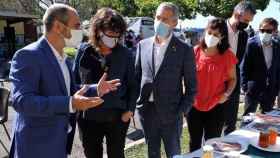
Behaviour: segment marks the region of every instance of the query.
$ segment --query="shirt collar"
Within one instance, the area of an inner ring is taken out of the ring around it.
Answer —
[[[48,44],[53,52],[55,56],[58,61],[65,61],[67,56],[63,53],[63,56],[60,55],[60,54],[53,46],[47,39],[48,38],[45,38]]]
[[[230,23],[229,24],[229,20],[228,18],[227,23],[228,32],[232,34],[238,34],[239,32],[240,31],[234,32]]]
[[[154,36],[154,41],[155,45],[164,46],[165,46],[169,44],[173,35],[173,33],[170,33],[170,34],[166,40],[160,45],[156,42],[155,43],[156,39],[156,36]]]

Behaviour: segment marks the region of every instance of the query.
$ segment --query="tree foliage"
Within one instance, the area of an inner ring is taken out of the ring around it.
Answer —
[[[136,11],[137,16],[150,16],[150,17],[154,16],[156,10],[160,3],[164,2],[166,0],[150,0],[152,1],[144,0],[135,0],[136,4],[136,5],[138,8],[137,13]],[[196,0],[169,0],[169,2],[172,2],[178,6],[181,14],[180,15],[181,18],[190,18],[194,16],[196,6],[197,6]]]
[[[210,15],[226,18],[230,16],[233,10],[235,5],[241,1],[242,0],[169,0],[167,1],[172,2],[179,6],[180,11],[181,15],[181,18],[189,18],[193,17],[197,14],[195,13],[200,13],[205,16]],[[157,7],[160,3],[164,1],[165,0],[135,0],[137,7],[138,5],[137,15],[140,16],[153,16],[154,13]],[[257,9],[264,10],[267,6],[268,5],[270,0],[251,0],[251,1]]]
[[[117,10],[125,16],[132,16],[136,15],[136,8],[137,8],[134,2],[134,0],[69,0],[69,2],[68,3],[75,8],[76,8],[80,15],[83,20],[90,19],[96,12],[99,8],[104,7],[109,7]]]
[[[227,18],[227,17],[231,16],[233,10],[236,4],[237,4],[241,1],[239,0],[200,0],[200,2],[198,2],[198,6],[196,10],[196,11],[201,13],[203,15],[208,16],[206,15],[211,15],[219,17]],[[268,5],[270,0],[251,0],[256,9],[264,10],[267,6]]]
[[[232,12],[234,7],[237,3],[242,0],[63,0],[67,3],[76,8],[80,15],[83,20],[87,20],[91,18],[96,12],[98,8],[105,7],[110,7],[117,10],[125,16],[146,16],[153,17],[155,13],[156,9],[161,2],[167,1],[172,2],[178,6],[180,10],[180,18],[184,19],[185,18],[191,18],[195,17],[196,13],[200,13],[205,16],[210,15],[226,18],[230,16]],[[264,10],[267,6],[270,0],[249,0],[254,4],[257,9]],[[47,6],[57,1],[58,0],[19,0],[22,1],[32,1],[37,3],[41,3],[41,5],[35,5],[38,6],[42,6],[42,4]],[[42,9],[34,7],[38,13],[42,14]],[[279,2],[280,0],[275,0]]]

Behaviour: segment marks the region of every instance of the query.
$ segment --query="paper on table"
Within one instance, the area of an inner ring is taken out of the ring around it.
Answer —
[[[236,139],[240,139],[247,142],[248,144],[250,141],[250,139],[256,137],[254,136],[258,136],[258,133],[255,131],[251,131],[247,129],[239,129],[241,130],[237,130],[231,133],[232,134],[225,136],[228,137]],[[191,153],[183,155],[183,157],[181,158],[186,158],[201,157],[202,153],[202,150],[200,149],[198,150],[197,150]],[[217,158],[222,158],[223,155],[215,153],[214,152],[214,157]],[[250,158],[250,157],[245,155],[241,155],[241,158]]]

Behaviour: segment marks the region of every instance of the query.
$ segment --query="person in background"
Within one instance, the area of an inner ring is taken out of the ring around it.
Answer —
[[[185,42],[191,46],[192,45],[192,41],[191,34],[190,32],[185,32]]]
[[[193,103],[195,92],[196,94],[196,77],[195,64],[193,50],[190,46],[176,37],[172,32],[178,22],[179,14],[179,10],[177,6],[169,2],[164,2],[159,5],[156,12],[154,27],[155,31],[155,36],[143,40],[139,42],[136,58],[136,76],[138,84],[138,91],[140,94],[137,102],[138,106],[138,111],[140,116],[140,120],[143,127],[146,141],[148,145],[148,158],[160,158],[161,156],[160,148],[162,140],[164,145],[167,157],[170,158],[181,153],[180,141],[182,130],[182,124],[183,112],[187,115]],[[185,84],[183,86],[182,82],[183,80]],[[183,93],[183,89],[185,89],[185,93]]]
[[[250,25],[248,29],[247,28],[247,33],[249,37],[250,38],[254,36],[255,36],[255,32],[251,25]]]
[[[277,33],[276,31],[274,35],[273,33],[273,39],[279,43],[280,45],[280,35],[278,30],[277,28]],[[279,110],[280,106],[280,90],[279,90],[277,98],[277,107]]]
[[[278,42],[274,40],[273,35],[277,33],[278,26],[278,22],[273,18],[266,18],[259,24],[259,34],[248,40],[247,48],[245,54],[244,58],[241,64],[241,85],[242,89],[245,93],[245,110],[243,115],[256,112],[258,104],[260,104],[262,112],[263,113],[271,111],[273,108],[275,100],[279,90],[279,82],[280,72],[279,68],[280,46]]]
[[[229,98],[235,87],[236,83],[236,65],[238,61],[231,49],[228,40],[227,27],[226,23],[223,19],[217,18],[219,19],[214,19],[209,22],[205,30],[204,35],[199,45],[195,46],[194,50],[196,62],[196,67],[198,83],[198,90],[193,107],[190,111],[187,117],[188,128],[190,136],[190,152],[201,148],[203,136],[205,140],[216,137],[220,137],[221,135],[224,123],[224,111],[227,105],[225,103]]]
[[[101,8],[97,12],[91,20],[90,34],[88,43],[83,43],[80,47],[75,61],[74,70],[77,82],[83,84],[89,84],[96,83],[103,73],[107,72],[109,78],[120,78],[121,85],[118,90],[113,93],[108,94],[101,97],[105,100],[99,108],[85,110],[80,112],[78,123],[85,155],[88,158],[103,158],[103,143],[104,137],[106,138],[107,152],[108,158],[124,158],[125,139],[130,120],[133,116],[136,104],[137,95],[136,94],[136,81],[134,77],[134,61],[132,53],[126,48],[118,42],[122,36],[123,36],[126,30],[126,24],[122,16],[116,11],[110,8]]]
[[[228,101],[227,102],[228,106],[227,104],[224,114],[225,114],[225,123],[224,134],[226,135],[230,133],[236,129],[236,125],[238,113],[240,98],[240,63],[242,60],[245,52],[246,44],[248,39],[248,35],[246,31],[245,30],[250,22],[252,21],[254,16],[256,13],[256,11],[253,5],[248,1],[242,1],[236,5],[233,12],[232,16],[227,20],[228,38],[231,49],[238,59],[238,64],[236,65],[236,69],[237,83],[235,88]]]
[[[16,52],[12,60],[10,75],[12,91],[12,105],[16,113],[13,137],[10,154],[10,158],[67,158],[67,153],[70,154],[74,137],[76,124],[75,119],[75,110],[84,110],[100,106],[103,101],[101,98],[104,94],[116,89],[116,84],[120,84],[118,80],[105,82],[106,74],[99,81],[97,86],[83,86],[83,88],[75,83],[71,69],[71,62],[67,59],[63,49],[66,46],[77,46],[82,41],[82,31],[80,27],[80,20],[76,10],[68,5],[60,4],[54,4],[47,9],[44,15],[43,20],[45,31],[43,36],[37,41],[23,48]],[[100,96],[98,97],[87,97],[84,95],[93,96]]]
[[[136,35],[135,45],[137,45],[142,39],[143,41],[143,32],[141,28],[140,30],[137,36]]]
[[[83,33],[83,37],[81,42],[83,43],[88,42],[89,39],[87,34],[85,33]]]
[[[135,47],[135,42],[136,38],[135,34],[133,30],[130,30],[126,33],[125,38],[125,44],[127,48],[131,49]]]

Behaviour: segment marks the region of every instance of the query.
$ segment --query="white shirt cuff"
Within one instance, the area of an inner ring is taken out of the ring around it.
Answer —
[[[69,112],[71,113],[75,113],[76,111],[77,110],[73,109],[72,104],[72,97],[70,97],[69,104]]]

